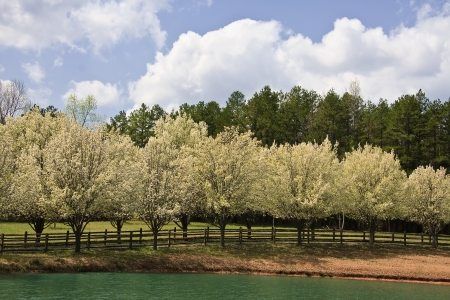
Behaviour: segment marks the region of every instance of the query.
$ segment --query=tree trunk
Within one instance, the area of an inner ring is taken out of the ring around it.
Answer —
[[[153,236],[153,250],[157,250],[158,246],[158,236],[159,230],[155,228],[152,228]]]
[[[75,236],[75,253],[77,253],[77,254],[81,252],[81,240],[84,229],[88,222],[84,222],[81,218],[79,219],[76,218],[68,222],[68,224],[72,229],[73,232]]]
[[[247,239],[251,239],[252,232],[251,229],[252,231],[252,226],[250,222],[248,222],[246,223],[247,233]]]
[[[220,217],[219,225],[220,231],[220,244],[223,249],[225,246],[225,235],[226,221],[226,217],[222,214]]]
[[[188,226],[190,222],[190,218],[189,215],[185,214],[183,214],[180,219],[180,220],[182,227],[183,235],[183,239],[187,240],[187,236]]]
[[[81,230],[77,230],[73,233],[75,234],[75,253],[80,253],[81,251],[81,242],[82,232]]]
[[[110,221],[111,225],[116,229],[117,233],[117,243],[120,244],[121,244],[121,234],[123,226],[125,222],[125,219],[117,219]]]
[[[174,222],[182,231],[182,236],[184,240],[187,240],[188,232],[188,226],[190,223],[190,217],[188,214],[182,213],[177,217],[177,220],[179,221],[174,221]]]
[[[38,247],[40,246],[40,241],[42,234],[42,233],[45,228],[45,219],[41,218],[34,220],[30,223],[29,224],[31,228],[35,231],[35,246]]]
[[[430,233],[432,241],[432,246],[435,250],[438,246],[438,232],[437,228],[433,227],[432,227],[430,231]]]

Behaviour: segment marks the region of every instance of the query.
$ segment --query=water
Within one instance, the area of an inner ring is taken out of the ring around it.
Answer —
[[[79,273],[77,274],[38,274],[16,275],[0,275],[0,299],[409,299],[450,299],[450,286],[423,284],[384,282],[364,281],[324,278],[314,278],[273,276],[194,274],[158,274],[126,273]]]

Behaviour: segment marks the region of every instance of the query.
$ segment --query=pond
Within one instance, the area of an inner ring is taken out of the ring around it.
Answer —
[[[75,274],[37,274],[15,275],[0,275],[0,299],[7,299],[177,299],[409,299],[450,299],[450,286],[426,284],[350,280],[342,279],[274,276],[232,275],[200,274],[158,274],[136,273],[79,273]]]

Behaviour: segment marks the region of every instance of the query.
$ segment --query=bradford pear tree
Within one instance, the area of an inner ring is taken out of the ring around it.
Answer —
[[[443,168],[435,170],[430,166],[425,167],[419,167],[414,170],[406,182],[405,187],[405,204],[407,208],[407,214],[410,219],[421,224],[426,232],[432,237],[432,245],[436,248],[438,243],[437,236],[443,225],[450,220],[450,176],[446,174],[446,170]]]
[[[365,223],[369,227],[370,235],[370,244],[374,244],[374,238],[378,220],[386,219],[397,216],[399,214],[401,191],[401,187],[406,177],[405,173],[401,168],[399,160],[397,160],[393,152],[384,152],[381,148],[367,145],[346,154],[344,161],[342,162],[341,173],[338,177],[339,181],[341,200],[341,204],[347,210],[350,216]]]
[[[195,213],[201,210],[203,197],[201,182],[196,181],[192,175],[195,171],[195,165],[192,158],[201,141],[207,137],[207,127],[204,122],[196,123],[189,116],[181,114],[175,118],[167,116],[157,121],[154,130],[156,138],[167,143],[167,147],[171,148],[175,159],[177,163],[175,166],[179,184],[180,192],[177,201],[179,208],[175,222],[183,232],[183,237],[187,238],[187,232],[191,217]]]
[[[16,164],[15,163],[17,155],[16,147],[15,149],[14,145],[15,143],[14,138],[9,129],[4,125],[0,124],[0,218],[6,217],[4,216],[8,214],[11,202],[10,201],[13,190],[12,189],[12,180],[15,169]]]
[[[140,168],[139,151],[128,136],[121,135],[116,132],[110,132],[107,136],[106,142],[107,146],[107,151],[109,163],[107,180],[109,183],[109,187],[106,191],[105,196],[105,216],[109,219],[111,224],[117,231],[120,236],[124,223],[134,217],[134,207],[133,203],[138,195],[139,188],[137,186],[141,183],[140,178]]]
[[[335,150],[330,142],[327,138],[322,144],[312,143],[303,143],[295,145],[282,145],[278,147],[274,146],[270,149],[269,162],[270,168],[268,180],[270,194],[268,201],[272,202],[272,211],[275,216],[293,220],[296,224],[298,235],[298,244],[301,244],[301,232],[305,226],[311,226],[315,220],[327,217],[333,213],[332,208],[335,192],[335,177],[337,173],[339,164]]]
[[[111,176],[108,174],[110,161],[108,155],[108,151],[105,134],[97,130],[89,130],[73,123],[53,138],[48,145],[45,152],[45,159],[49,161],[45,168],[48,174],[51,194],[50,206],[55,214],[60,216],[71,228],[75,236],[76,241],[75,252],[81,252],[81,237],[88,223],[102,215],[104,211],[107,190],[112,186],[109,180]]]
[[[226,226],[229,222],[231,217],[239,215],[246,209],[248,203],[253,202],[258,195],[254,190],[259,177],[260,156],[258,154],[260,150],[259,143],[252,137],[250,132],[239,134],[238,129],[228,128],[223,132],[219,133],[216,138],[211,138],[205,139],[196,154],[197,176],[197,180],[203,183],[203,188],[206,199],[206,208],[207,212],[213,219],[213,223],[220,228],[221,236],[221,246],[225,245],[224,239]]]
[[[46,205],[50,197],[50,191],[48,177],[46,167],[49,162],[45,157],[46,148],[53,138],[63,127],[68,125],[68,121],[65,117],[61,116],[54,117],[50,114],[42,115],[40,111],[35,109],[22,116],[9,121],[6,126],[9,126],[14,137],[15,143],[20,151],[16,163],[16,170],[13,177],[13,186],[14,192],[11,198],[11,205],[9,210],[12,215],[19,220],[23,220],[27,222],[36,234],[36,242],[39,243],[40,236],[45,228],[50,225],[53,217],[49,215]]]
[[[145,222],[153,232],[153,249],[157,250],[157,243],[158,235],[163,226],[172,220],[179,211],[179,207],[177,201],[180,197],[180,186],[184,183],[178,181],[177,174],[176,149],[172,148],[171,144],[164,140],[164,137],[157,138],[151,137],[146,145],[141,151],[141,161],[140,170],[142,170],[141,176],[142,184],[137,185],[140,189],[139,194],[135,202],[135,207],[137,214],[141,220]]]

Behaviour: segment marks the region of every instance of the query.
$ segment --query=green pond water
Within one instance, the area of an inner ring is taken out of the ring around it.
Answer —
[[[169,274],[115,273],[81,273],[77,274],[38,274],[16,275],[0,275],[0,299],[409,299],[450,299],[450,286],[422,284],[348,280],[340,279],[273,276],[231,275],[197,274]]]

